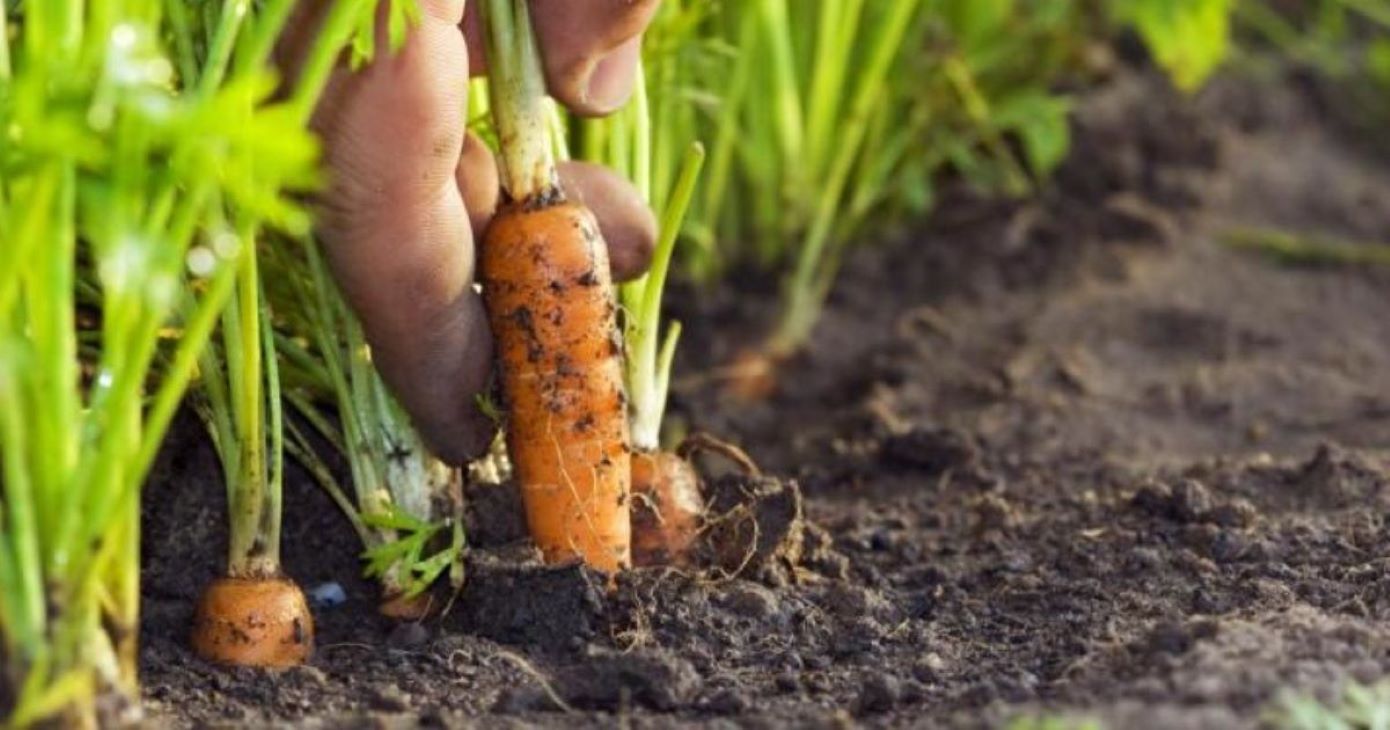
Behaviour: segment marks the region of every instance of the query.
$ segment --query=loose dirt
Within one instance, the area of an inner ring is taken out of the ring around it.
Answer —
[[[1390,240],[1390,164],[1327,116],[1305,82],[1223,81],[1195,100],[1178,99],[1147,74],[1124,73],[1079,102],[1072,158],[1035,202],[996,202],[953,188],[931,223],[852,256],[810,350],[781,374],[781,391],[765,404],[738,404],[723,398],[717,371],[760,331],[773,283],[751,275],[723,289],[676,299],[689,332],[673,409],[677,422],[740,442],[774,478],[720,477],[718,490],[758,495],[767,533],[727,532],[758,549],[740,574],[637,570],[609,595],[600,579],[579,569],[543,567],[517,538],[516,503],[497,487],[476,488],[470,581],[442,619],[397,626],[375,617],[375,590],[361,579],[353,536],[330,502],[296,471],[288,479],[286,570],[307,589],[337,581],[348,601],[317,610],[319,650],[311,665],[276,675],[214,668],[193,657],[185,644],[195,597],[222,560],[224,499],[213,454],[191,418],[181,424],[146,494],[144,660],[147,711],[155,725],[592,727],[995,726],[1028,714],[1090,716],[1122,728],[1257,727],[1284,690],[1332,696],[1348,681],[1375,682],[1390,669],[1390,272],[1331,266],[1297,268],[1222,243],[1231,231],[1270,228],[1363,241]]]

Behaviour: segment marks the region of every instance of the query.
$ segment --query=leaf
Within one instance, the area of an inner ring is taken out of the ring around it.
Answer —
[[[1369,75],[1381,85],[1390,86],[1390,39],[1378,38],[1371,44],[1366,53],[1366,63]]]
[[[1126,0],[1118,5],[1121,17],[1136,28],[1150,49],[1156,61],[1163,66],[1180,89],[1190,92],[1200,88],[1226,58],[1230,50],[1231,20],[1235,0]]]
[[[433,526],[409,514],[393,505],[389,505],[383,512],[363,513],[362,518],[365,524],[373,528],[416,532],[425,531],[433,529]]]
[[[373,2],[365,2],[357,19],[355,32],[351,43],[353,68],[359,68],[372,60],[378,51],[376,44],[376,36],[378,9],[382,3],[388,3],[387,34],[389,47],[388,52],[394,53],[402,48],[408,37],[409,28],[421,20],[421,11],[418,0],[377,0]]]
[[[985,45],[1008,38],[1002,32],[1014,11],[1015,0],[945,0],[941,13],[952,33],[959,43],[968,53]]]
[[[1021,140],[1030,169],[1037,178],[1047,177],[1065,158],[1070,146],[1069,102],[1065,99],[1039,91],[1027,91],[1005,100],[995,107],[995,121],[1003,131],[1015,133]]]

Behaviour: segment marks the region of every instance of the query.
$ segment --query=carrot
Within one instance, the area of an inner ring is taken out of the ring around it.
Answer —
[[[632,456],[632,541],[633,561],[636,566],[672,565],[683,566],[690,562],[691,552],[700,531],[704,508],[699,477],[691,463],[677,454],[663,451],[639,451]]]
[[[640,450],[632,456],[633,475],[632,487],[634,498],[632,521],[634,565],[643,566],[670,565],[684,568],[695,562],[697,542],[705,529],[706,505],[703,495],[704,486],[691,460],[696,453],[705,452],[723,458],[745,474],[755,476],[761,473],[755,462],[740,448],[706,433],[696,433],[688,436],[674,453],[656,450]]]
[[[503,207],[487,232],[481,266],[485,302],[497,345],[501,379],[507,410],[507,442],[519,480],[531,533],[549,561],[561,561],[577,557],[597,568],[612,572],[630,564],[629,513],[630,458],[616,314],[605,248],[592,215],[578,204],[546,202],[541,205],[514,202]]]
[[[197,609],[192,637],[193,649],[206,660],[229,665],[274,668],[285,668],[302,664],[312,654],[314,629],[312,617],[303,593],[293,581],[281,578],[243,578],[225,577],[215,581],[204,591]]]
[[[775,393],[778,387],[778,371],[789,356],[780,353],[753,348],[739,352],[731,365],[724,372],[726,380],[725,392],[738,402],[745,403],[765,401]]]
[[[585,207],[567,200],[558,182],[546,132],[542,73],[525,0],[489,0],[483,4],[491,75],[492,106],[501,143],[504,202],[485,235],[480,267],[484,301],[496,342],[501,385],[507,414],[506,439],[519,482],[531,535],[549,562],[577,560],[611,573],[630,566],[630,450],[622,367],[622,349],[607,249],[594,216]]]

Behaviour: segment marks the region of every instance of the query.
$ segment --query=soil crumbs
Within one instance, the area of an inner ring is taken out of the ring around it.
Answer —
[[[1038,201],[1011,204],[954,193],[926,230],[852,258],[810,351],[783,373],[783,393],[756,407],[727,403],[708,374],[678,384],[675,411],[691,425],[737,440],[779,479],[757,488],[805,495],[781,530],[796,541],[802,566],[774,557],[735,576],[637,570],[612,594],[582,569],[540,567],[515,538],[505,499],[479,499],[470,580],[442,620],[395,626],[375,617],[373,588],[361,580],[353,537],[331,504],[301,475],[291,474],[285,535],[287,570],[309,591],[336,582],[347,602],[317,609],[319,652],[311,665],[279,674],[215,669],[189,654],[185,641],[196,592],[215,574],[225,536],[215,458],[191,421],[166,455],[146,496],[144,656],[147,708],[152,726],[466,727],[909,726],[991,727],[1040,713],[1092,717],[1116,728],[1258,727],[1284,690],[1333,697],[1348,681],[1375,682],[1390,670],[1390,273],[1333,266],[1295,268],[1221,243],[1232,231],[1267,227],[1362,241],[1390,237],[1390,166],[1331,128],[1298,86],[1224,81],[1196,100],[1178,100],[1155,78],[1128,73],[1079,103],[1072,159]],[[731,359],[767,312],[767,281],[698,296],[683,373],[711,373]]]

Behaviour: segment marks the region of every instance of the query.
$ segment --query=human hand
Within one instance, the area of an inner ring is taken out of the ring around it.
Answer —
[[[469,74],[482,70],[482,43],[474,0],[464,12],[464,0],[421,0],[422,18],[398,53],[383,53],[363,70],[335,72],[312,124],[324,139],[330,184],[322,198],[319,232],[336,279],[362,323],[378,369],[432,449],[443,459],[458,464],[486,450],[496,430],[475,405],[476,396],[487,387],[493,362],[492,340],[480,297],[473,289],[477,242],[498,205],[499,187],[496,163],[486,146],[465,130]],[[640,37],[660,0],[530,0],[551,94],[578,114],[607,114],[621,107],[631,92],[640,51]],[[656,236],[656,220],[633,187],[618,176],[598,166],[570,163],[559,166],[565,190],[594,211],[609,247],[615,280],[631,279],[647,268]],[[302,0],[277,56],[289,79],[296,72],[301,54],[332,0]]]

